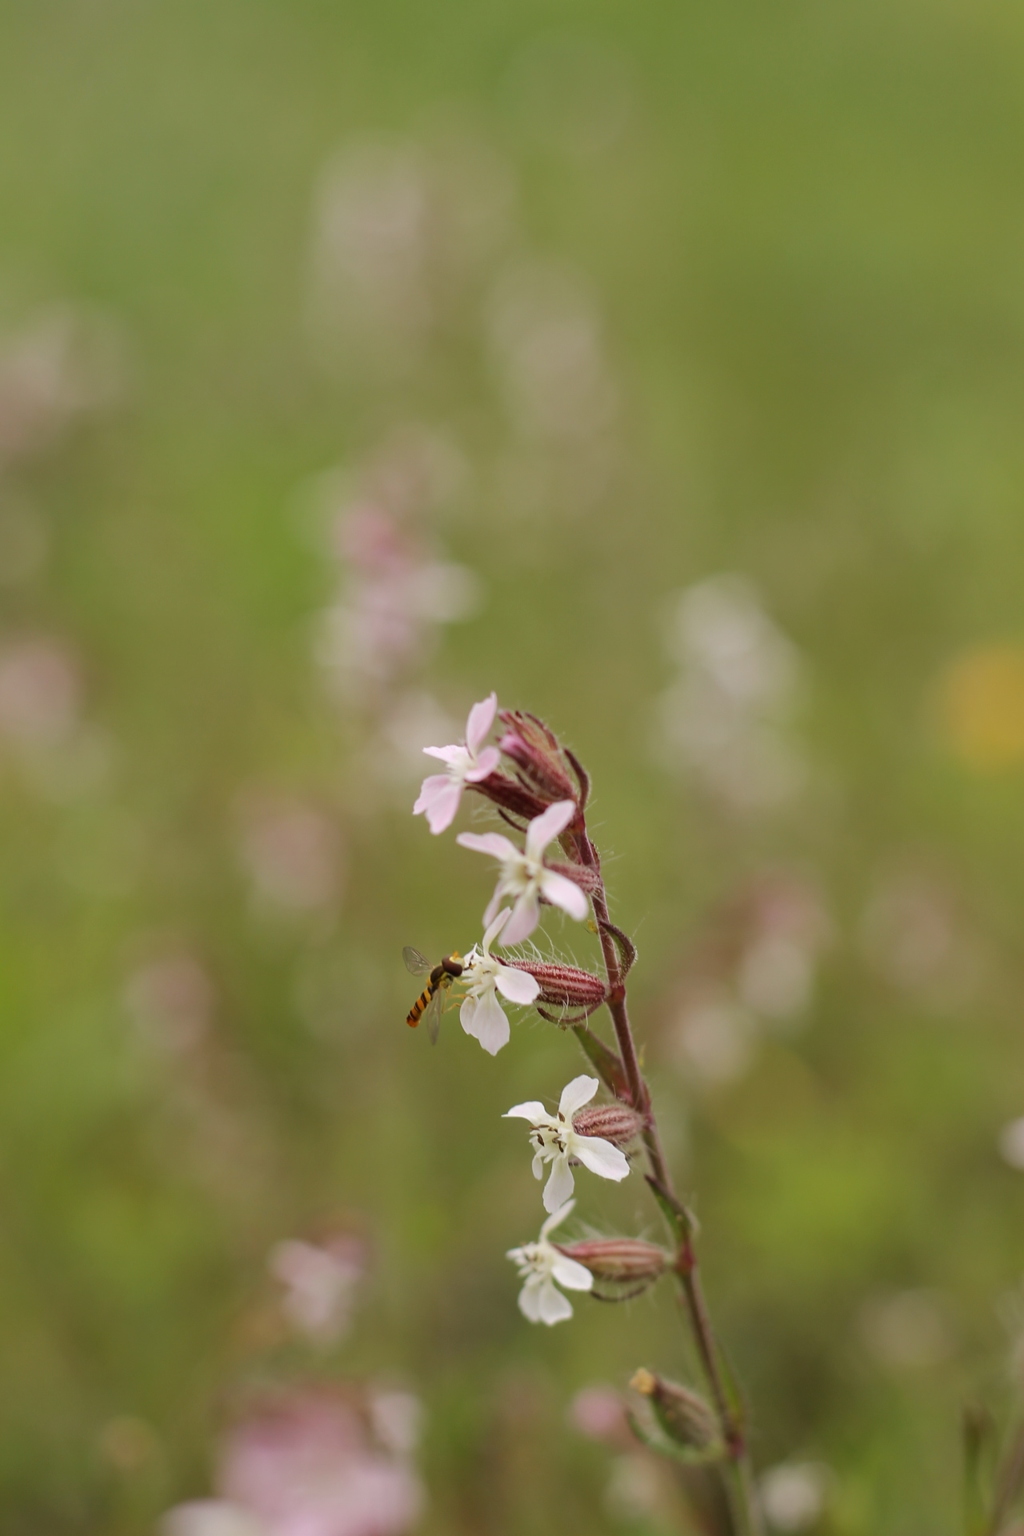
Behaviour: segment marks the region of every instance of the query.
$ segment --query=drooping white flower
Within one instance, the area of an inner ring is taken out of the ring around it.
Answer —
[[[504,944],[517,944],[529,936],[538,925],[540,898],[560,907],[576,920],[584,920],[588,909],[588,900],[581,888],[573,881],[544,864],[544,849],[564,831],[577,812],[573,801],[560,801],[551,805],[528,825],[524,850],[520,850],[506,837],[497,833],[476,834],[463,832],[457,839],[459,845],[491,855],[498,860],[501,867],[495,892],[484,914],[483,923],[490,924],[505,896],[514,897],[514,905],[504,933]]]
[[[446,763],[446,772],[425,778],[418,798],[413,808],[413,814],[425,813],[431,832],[437,835],[449,827],[457,812],[464,786],[485,779],[498,765],[501,756],[495,746],[484,747],[483,743],[492,726],[497,708],[497,695],[493,692],[488,698],[475,704],[470,711],[467,722],[465,743],[441,747],[425,747],[423,752]]]
[[[468,988],[460,1009],[460,1020],[466,1033],[477,1038],[484,1049],[494,1055],[507,1043],[510,1035],[509,1023],[497,993],[516,1005],[527,1006],[535,1000],[541,990],[538,981],[529,973],[504,964],[490,953],[490,947],[507,924],[510,913],[506,907],[496,916],[487,929],[479,946],[475,946],[466,958],[459,984]]]
[[[599,1086],[598,1078],[580,1075],[563,1088],[557,1114],[551,1115],[539,1101],[529,1101],[512,1107],[503,1118],[524,1118],[531,1123],[530,1140],[534,1148],[533,1171],[535,1178],[542,1179],[544,1164],[551,1162],[551,1172],[543,1193],[543,1203],[546,1210],[554,1213],[573,1194],[574,1178],[570,1164],[575,1160],[603,1178],[619,1181],[629,1174],[629,1163],[623,1152],[609,1141],[601,1137],[580,1135],[573,1128],[573,1116],[595,1096]]]
[[[552,1325],[572,1316],[573,1309],[568,1299],[557,1289],[556,1284],[570,1290],[589,1291],[593,1285],[593,1275],[581,1264],[563,1255],[548,1239],[549,1234],[568,1217],[576,1203],[570,1200],[550,1215],[543,1224],[537,1241],[508,1251],[507,1255],[517,1266],[524,1283],[518,1299],[519,1308],[530,1321]]]

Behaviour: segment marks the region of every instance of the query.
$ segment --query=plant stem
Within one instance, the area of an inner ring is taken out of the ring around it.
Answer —
[[[621,954],[612,932],[603,877],[592,898],[609,989],[608,1006],[634,1109],[645,1117],[644,1143],[649,1169],[649,1181],[677,1241],[676,1270],[683,1308],[719,1422],[722,1439],[727,1448],[726,1479],[735,1536],[761,1536],[762,1526],[738,1404],[729,1388],[728,1375],[703,1293],[694,1246],[696,1222],[676,1193],[663,1152],[650,1094],[642,1073],[628,1013],[625,976]],[[582,814],[573,832],[582,861],[600,876],[600,857],[586,829]]]

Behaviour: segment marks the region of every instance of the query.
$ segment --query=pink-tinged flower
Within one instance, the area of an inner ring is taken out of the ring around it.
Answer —
[[[534,1149],[533,1170],[535,1178],[541,1179],[545,1163],[551,1162],[551,1172],[543,1193],[544,1208],[551,1213],[559,1209],[574,1191],[574,1178],[570,1164],[577,1161],[602,1178],[619,1181],[629,1174],[629,1163],[622,1151],[609,1141],[597,1136],[580,1135],[573,1127],[573,1116],[595,1096],[600,1085],[597,1078],[581,1075],[572,1080],[562,1091],[557,1114],[551,1115],[539,1101],[529,1101],[512,1107],[503,1118],[524,1118],[531,1123],[530,1142]]]
[[[276,1244],[267,1261],[271,1272],[283,1285],[282,1311],[295,1330],[320,1343],[331,1344],[348,1331],[356,1286],[363,1275],[365,1254],[358,1239],[341,1235],[319,1245],[293,1239]]]
[[[405,1452],[387,1444],[377,1431],[373,1403],[368,1414],[376,1432],[371,1438],[366,1416],[351,1399],[329,1389],[307,1388],[263,1403],[231,1431],[219,1460],[216,1498],[179,1505],[163,1517],[160,1536],[403,1536],[417,1521],[424,1505],[424,1489]]]
[[[495,833],[480,834],[464,833],[457,838],[459,845],[494,856],[502,867],[495,892],[484,914],[485,926],[491,923],[506,895],[514,899],[511,915],[503,932],[503,944],[510,945],[520,943],[537,927],[541,900],[560,907],[579,922],[587,916],[588,900],[581,888],[570,878],[544,865],[544,852],[548,845],[559,837],[575,816],[577,808],[573,801],[561,801],[554,804],[528,824],[525,847],[522,852],[505,836]]]
[[[570,1200],[550,1215],[544,1223],[537,1241],[508,1251],[507,1255],[517,1266],[524,1283],[518,1299],[520,1309],[531,1322],[543,1322],[549,1326],[573,1316],[572,1305],[556,1286],[571,1290],[588,1291],[593,1288],[593,1276],[584,1266],[565,1256],[549,1239],[549,1234],[567,1218],[576,1204]]]
[[[526,1007],[536,999],[541,987],[533,976],[503,963],[490,954],[490,947],[506,925],[510,915],[508,909],[503,909],[487,928],[480,946],[475,946],[466,958],[459,984],[469,988],[460,1008],[460,1020],[466,1033],[478,1039],[484,1049],[494,1056],[507,1042],[510,1035],[510,1025],[498,997],[498,993],[514,1004]]]
[[[413,808],[413,814],[425,813],[432,834],[439,834],[450,826],[457,812],[464,786],[484,779],[497,768],[500,758],[497,747],[483,744],[493,724],[497,708],[497,695],[493,692],[488,698],[474,705],[469,713],[464,744],[423,748],[425,753],[446,763],[446,773],[428,776],[423,782],[420,794]]]

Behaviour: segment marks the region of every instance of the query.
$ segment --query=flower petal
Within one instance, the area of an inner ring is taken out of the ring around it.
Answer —
[[[448,774],[428,775],[422,782],[420,793],[413,807],[413,814],[422,814],[445,791],[452,782]]]
[[[597,1092],[600,1085],[599,1079],[583,1073],[570,1081],[562,1091],[559,1102],[559,1113],[570,1124],[575,1113],[591,1100]]]
[[[539,921],[539,903],[535,892],[527,890],[521,894],[514,905],[511,916],[503,931],[503,942],[507,945],[513,945],[521,942],[532,934]]]
[[[588,898],[578,885],[567,877],[546,868],[541,875],[540,890],[547,901],[561,908],[578,921],[585,919],[589,908]]]
[[[540,985],[536,978],[529,973],[509,966],[500,965],[495,979],[497,988],[510,1002],[522,1006],[527,1006],[533,1002],[540,993]]]
[[[580,1263],[557,1252],[552,1265],[552,1274],[559,1284],[569,1289],[588,1291],[593,1287],[593,1274]]]
[[[604,1178],[617,1181],[626,1177],[630,1170],[628,1161],[623,1152],[607,1140],[597,1137],[573,1136],[569,1138],[569,1150],[587,1169]]]
[[[477,996],[467,995],[463,1000],[460,1009],[460,1022],[465,1032],[476,1039],[478,1033],[476,1018],[479,1004]]]
[[[541,1284],[550,1282],[540,1282],[538,1277],[532,1275],[523,1286],[519,1294],[518,1303],[520,1310],[528,1320],[535,1323],[541,1321],[541,1307],[540,1300]]]
[[[527,1120],[533,1125],[546,1124],[551,1124],[552,1118],[540,1101],[526,1101],[514,1106],[501,1117],[506,1118],[519,1118]]]
[[[568,1218],[575,1206],[575,1200],[569,1200],[560,1209],[553,1212],[545,1221],[542,1226],[540,1236],[542,1241],[546,1239],[548,1234]]]
[[[510,908],[505,908],[494,917],[487,927],[483,937],[481,948],[485,955],[489,954],[490,948],[505,924],[510,914]]]
[[[482,920],[485,926],[485,932],[490,932],[493,923],[497,921],[497,914],[505,894],[503,882],[500,878],[484,912]]]
[[[574,1192],[574,1177],[566,1154],[557,1154],[553,1160],[550,1175],[543,1192],[542,1199],[544,1207],[549,1213],[557,1211]]]
[[[510,1039],[510,1027],[509,1022],[492,989],[477,1000],[473,1032],[481,1045],[490,1054],[495,1055]]]
[[[527,828],[526,839],[526,855],[539,860],[548,844],[563,832],[576,813],[575,801],[567,800],[556,802],[548,807],[541,815],[533,819]]]
[[[473,705],[468,715],[466,734],[466,744],[471,754],[477,755],[479,748],[492,727],[497,708],[497,692],[492,692],[486,699]]]
[[[431,832],[436,835],[446,830],[451,824],[458,810],[462,792],[462,784],[457,780],[447,779],[445,788],[437,793],[426,808],[426,818]]]
[[[565,1296],[560,1293],[550,1279],[546,1278],[539,1287],[538,1296],[539,1320],[550,1326],[574,1315],[572,1305]]]
[[[490,746],[483,749],[476,758],[476,766],[463,774],[467,782],[478,782],[494,772],[500,761],[500,753],[496,747]]]
[[[532,1172],[535,1179],[539,1181],[543,1176],[543,1170],[545,1161],[543,1152],[538,1151],[535,1155],[532,1161]]]
[[[429,746],[422,749],[424,753],[448,763],[456,762],[465,752],[465,748],[457,744],[443,747],[435,747]]]
[[[459,845],[494,857],[501,861],[519,859],[519,851],[509,839],[498,833],[475,834],[467,832],[459,834],[457,841]]]

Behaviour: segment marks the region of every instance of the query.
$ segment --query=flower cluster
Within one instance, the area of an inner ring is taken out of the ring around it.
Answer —
[[[462,1028],[493,1055],[510,1040],[511,1028],[502,1002],[538,1009],[542,1016],[564,1024],[580,1022],[609,999],[609,985],[603,978],[564,963],[493,952],[521,944],[537,930],[545,908],[557,908],[578,922],[586,920],[600,883],[581,822],[589,786],[582,768],[541,721],[523,712],[499,710],[495,693],[471,707],[462,742],[423,749],[445,765],[444,772],[427,776],[413,809],[436,835],[451,827],[467,789],[491,801],[506,824],[522,835],[522,846],[504,834],[462,832],[456,839],[461,846],[491,856],[499,865],[496,886],[482,918],[484,936],[454,968],[450,963],[435,985],[453,989],[460,1002]],[[617,1183],[631,1171],[626,1151],[644,1128],[643,1117],[625,1103],[595,1104],[600,1078],[581,1074],[566,1085],[554,1112],[537,1100],[514,1105],[504,1117],[527,1120],[535,1178],[544,1179],[543,1206],[548,1214],[537,1241],[509,1251],[523,1281],[518,1305],[528,1320],[553,1324],[573,1315],[565,1290],[593,1291],[596,1283],[644,1288],[665,1269],[665,1255],[652,1245],[621,1238],[597,1239],[570,1245],[554,1243],[550,1236],[572,1213],[576,1166]],[[503,731],[496,745],[487,741],[497,721]],[[546,1013],[542,1005],[561,1010],[561,1016]]]

